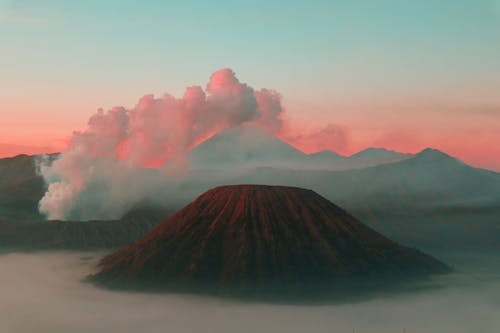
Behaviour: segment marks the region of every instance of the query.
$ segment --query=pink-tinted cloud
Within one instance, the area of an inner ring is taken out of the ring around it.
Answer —
[[[258,107],[258,111],[259,117],[255,120],[258,124],[274,133],[279,133],[283,130],[285,121],[284,120],[284,110],[282,104],[282,96],[277,92],[273,90],[266,89],[262,89],[254,92],[255,97],[257,101]]]
[[[183,160],[186,153],[195,146],[212,135],[223,129],[251,123],[277,133],[281,131],[283,125],[281,99],[278,93],[264,89],[257,91],[237,79],[233,71],[229,69],[222,69],[212,74],[205,90],[198,86],[188,87],[181,99],[168,94],[159,98],[149,95],[143,96],[133,108],[116,107],[108,111],[99,110],[91,117],[85,130],[74,133],[69,148],[51,167],[43,169],[43,173],[49,184],[49,190],[40,202],[40,210],[51,218],[63,219],[71,212],[80,195],[97,177],[103,181],[112,182],[102,175],[111,173],[130,172],[138,168],[162,168],[170,170],[177,168],[183,169]],[[108,184],[110,188],[116,184]]]
[[[325,150],[331,150],[340,153],[345,153],[349,146],[349,131],[346,127],[333,124],[329,124],[323,127],[311,130],[293,131],[289,131],[281,135],[283,139],[297,148],[307,153],[312,153]]]

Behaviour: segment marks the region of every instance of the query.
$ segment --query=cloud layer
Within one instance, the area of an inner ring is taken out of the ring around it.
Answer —
[[[0,332],[5,333],[20,333],[115,332],[128,333],[201,332],[240,333],[262,332],[289,333],[316,332],[320,333],[341,332],[356,332],[373,333],[377,332],[464,333],[476,332],[495,333],[500,331],[499,304],[500,283],[497,278],[497,272],[478,274],[474,269],[474,274],[466,273],[456,281],[450,281],[448,288],[417,290],[413,292],[342,304],[300,305],[283,305],[263,304],[172,294],[151,294],[116,292],[98,289],[79,280],[91,272],[99,254],[87,253],[59,253],[40,254],[10,254],[0,256],[0,293]],[[489,261],[491,268],[498,258],[481,253],[471,257],[476,263]]]

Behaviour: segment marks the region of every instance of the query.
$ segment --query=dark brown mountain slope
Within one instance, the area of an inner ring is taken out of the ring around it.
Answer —
[[[40,219],[42,218],[38,211],[38,202],[46,190],[43,178],[36,173],[36,168],[33,156],[19,155],[15,157],[0,159],[0,218],[13,219]]]
[[[193,288],[210,286],[211,290],[228,291],[274,290],[291,287],[307,288],[360,277],[368,279],[379,277],[412,277],[445,272],[449,269],[437,260],[416,250],[404,247],[386,238],[363,224],[343,210],[311,190],[290,187],[255,185],[238,185],[219,187],[208,191],[130,246],[103,259],[100,272],[91,278],[96,282],[115,287]]]
[[[121,219],[112,221],[33,221],[25,222],[0,220],[0,252],[22,251],[51,250],[55,249],[82,250],[118,248],[124,246],[145,235],[167,217],[171,215],[169,211],[152,207],[142,210],[132,211]]]
[[[43,196],[46,190],[46,185],[42,176],[37,173],[36,159],[42,157],[39,155],[30,156],[26,155],[20,155],[13,157],[0,159],[0,219],[15,220],[39,220],[44,218],[38,211],[38,202]],[[46,161],[51,162],[55,160],[59,155],[57,154],[50,154],[45,156]]]

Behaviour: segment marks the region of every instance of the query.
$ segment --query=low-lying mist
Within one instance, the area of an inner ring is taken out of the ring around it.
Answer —
[[[498,262],[498,255],[489,253],[469,254],[467,263],[460,262],[457,274],[446,277],[445,287],[389,296],[357,302],[331,305],[281,305],[248,303],[185,295],[114,292],[97,288],[80,280],[91,272],[102,253],[77,253],[54,252],[26,254],[12,253],[0,256],[0,333],[113,332],[163,332],[216,332],[220,333],[247,332],[351,332],[363,333],[430,332],[468,333],[472,332],[495,333],[500,332],[500,287],[499,272],[493,263]],[[445,259],[452,265],[454,258],[465,258],[460,254],[454,254]],[[477,270],[478,265],[483,269]]]

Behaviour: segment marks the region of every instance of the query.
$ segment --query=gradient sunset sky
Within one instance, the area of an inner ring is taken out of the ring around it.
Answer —
[[[273,88],[281,93],[291,127],[298,131],[320,132],[327,125],[337,129],[329,147],[343,154],[351,154],[373,145],[406,152],[417,152],[426,147],[438,148],[475,166],[500,170],[500,0],[464,0],[288,1],[184,1],[0,0],[0,156],[62,150],[73,131],[84,128],[90,115],[100,108],[108,109],[117,105],[132,107],[141,96],[150,93],[161,95],[166,92],[181,96],[186,86],[206,84],[211,73],[225,67],[233,68],[240,80],[254,87]]]

